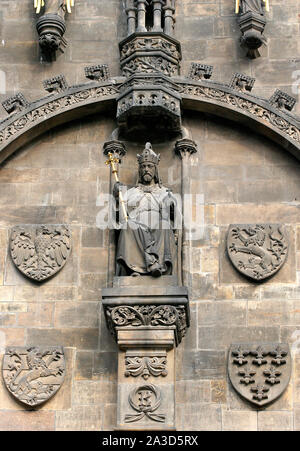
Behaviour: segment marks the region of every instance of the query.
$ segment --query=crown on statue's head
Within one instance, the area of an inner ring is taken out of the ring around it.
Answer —
[[[157,154],[153,151],[151,143],[146,143],[145,148],[140,156],[138,153],[137,158],[139,165],[146,162],[150,162],[156,165],[158,165],[160,160],[160,154]]]

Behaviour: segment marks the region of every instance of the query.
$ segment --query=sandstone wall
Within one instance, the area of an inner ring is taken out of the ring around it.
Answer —
[[[297,342],[299,331],[300,292],[298,284],[300,266],[299,163],[275,144],[232,123],[206,115],[185,112],[185,122],[200,150],[191,160],[191,190],[204,196],[205,229],[203,238],[192,243],[191,294],[192,325],[177,352],[177,426],[179,430],[300,429],[300,360]],[[102,146],[116,126],[113,111],[111,117],[98,115],[57,128],[37,139],[19,151],[0,167],[0,350],[3,355],[5,346],[60,345],[65,347],[67,360],[66,381],[53,399],[35,411],[29,411],[13,400],[1,381],[0,386],[0,430],[16,429],[35,430],[112,430],[116,421],[116,346],[106,328],[101,307],[101,289],[107,285],[108,233],[96,228],[96,216],[100,209],[101,195],[108,192],[109,173],[102,155]],[[239,32],[233,12],[233,0],[180,1],[177,9],[176,38],[182,42],[183,54],[182,73],[187,74],[191,60],[215,65],[214,80],[229,81],[233,72],[243,72],[258,78],[253,93],[268,98],[277,87],[292,93],[294,71],[300,70],[299,27],[300,6],[296,0],[272,0],[266,32],[268,43],[260,59],[249,61],[238,44]],[[39,64],[32,2],[0,0],[0,68],[6,75],[7,89],[0,99],[21,91],[31,100],[42,97],[42,80],[61,73],[65,74],[70,84],[84,82],[84,67],[92,63],[109,63],[112,76],[119,75],[117,42],[125,36],[125,22],[120,0],[77,0],[74,12],[68,19],[67,38],[69,42],[66,53],[51,64]],[[226,375],[226,354],[231,342],[262,341],[288,341],[293,349],[293,375],[288,389],[279,401],[260,411],[241,400],[231,387]],[[267,282],[258,284],[251,283],[234,270],[225,254],[225,234],[229,223],[282,222],[287,225],[290,241],[289,255],[285,267]],[[65,223],[71,225],[73,238],[72,256],[60,273],[50,280],[38,285],[23,277],[14,266],[8,253],[9,230],[14,224]],[[180,192],[180,161],[173,153],[174,141],[152,144],[162,155],[161,174],[165,184],[175,192]],[[135,183],[135,156],[143,144],[130,142],[120,175],[123,182]]]

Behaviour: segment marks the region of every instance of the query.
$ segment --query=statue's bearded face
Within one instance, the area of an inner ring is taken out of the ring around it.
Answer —
[[[155,170],[156,168],[154,164],[150,162],[145,162],[140,165],[141,176],[142,180],[145,184],[150,184],[154,178],[155,174]]]

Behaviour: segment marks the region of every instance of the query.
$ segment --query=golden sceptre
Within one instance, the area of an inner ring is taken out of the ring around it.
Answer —
[[[237,15],[239,12],[240,4],[240,0],[236,0],[236,10],[235,11]]]
[[[111,167],[112,174],[114,174],[115,180],[117,182],[119,182],[118,173],[117,169],[115,165],[119,163],[119,159],[114,157],[112,153],[108,153],[108,155],[109,159],[106,161],[106,165],[110,165]],[[127,212],[125,206],[125,204],[121,190],[119,192],[119,197],[122,207],[123,212],[126,222],[128,222],[128,217]]]

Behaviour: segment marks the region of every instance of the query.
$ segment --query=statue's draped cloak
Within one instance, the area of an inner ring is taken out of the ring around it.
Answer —
[[[263,15],[264,13],[262,5],[262,0],[241,0],[241,13],[252,12],[259,13],[257,14]]]
[[[156,185],[150,189],[141,184],[128,190],[124,196],[124,201],[129,219],[127,223],[121,220],[124,228],[121,228],[118,242],[116,259],[117,263],[117,275],[122,276],[132,272],[136,272],[142,274],[147,274],[151,271],[150,268],[154,263],[159,263],[162,267],[163,274],[167,275],[174,274],[176,270],[174,266],[177,259],[177,252],[173,229],[173,223],[174,215],[179,214],[176,205],[176,200],[172,194],[167,188]]]

